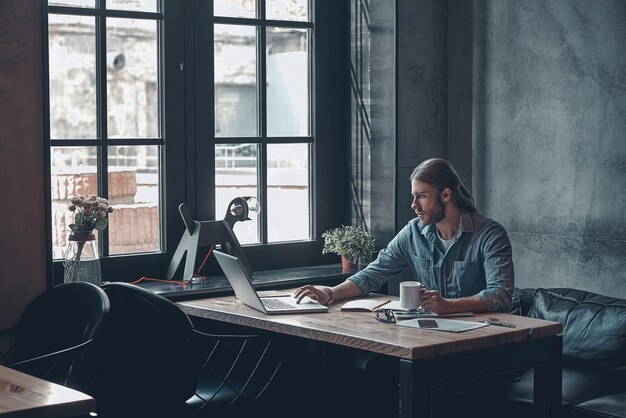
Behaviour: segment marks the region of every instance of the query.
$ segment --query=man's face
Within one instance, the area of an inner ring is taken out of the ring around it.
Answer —
[[[425,226],[438,223],[445,218],[445,207],[441,197],[441,191],[427,183],[415,180],[411,180],[411,191],[413,199],[411,206],[420,219],[420,223]]]

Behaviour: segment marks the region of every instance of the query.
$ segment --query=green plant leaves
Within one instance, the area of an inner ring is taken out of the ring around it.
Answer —
[[[108,216],[113,210],[107,199],[96,196],[81,196],[70,199],[71,204],[68,208],[74,215],[74,223],[68,226],[72,232],[91,233],[94,229],[101,231],[107,228],[108,224]]]
[[[322,250],[322,254],[333,253],[343,256],[353,263],[357,263],[360,259],[365,262],[369,261],[375,249],[374,244],[374,240],[370,238],[369,234],[361,226],[357,227],[341,225],[340,227],[327,231],[322,234],[324,241],[324,246]]]
[[[108,223],[108,222],[107,218],[101,218],[96,220],[94,225],[95,229],[100,231],[105,229],[107,227]]]

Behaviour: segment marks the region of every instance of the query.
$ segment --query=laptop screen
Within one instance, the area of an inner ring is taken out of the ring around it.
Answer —
[[[237,257],[232,256],[218,251],[214,251],[216,258],[233,289],[237,298],[246,305],[258,310],[269,314],[280,313],[327,312],[329,307],[312,302],[305,302],[297,304],[291,296],[271,298],[260,298],[253,286],[249,277],[246,273]],[[275,304],[263,303],[271,299],[275,302],[282,302],[280,307],[276,307]]]

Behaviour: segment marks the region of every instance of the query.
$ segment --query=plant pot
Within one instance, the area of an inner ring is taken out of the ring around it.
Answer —
[[[343,256],[341,256],[342,266],[342,271],[350,270],[352,269],[356,269],[357,267],[358,266],[354,263],[353,263]]]

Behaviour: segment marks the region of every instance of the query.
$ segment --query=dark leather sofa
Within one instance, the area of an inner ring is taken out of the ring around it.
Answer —
[[[560,322],[563,326],[563,342],[562,417],[626,417],[626,300],[606,296],[570,288],[515,289],[513,309],[512,313],[537,318]],[[532,416],[533,382],[533,371],[526,371],[505,389],[507,399],[516,405],[511,409],[519,411],[519,416]]]

